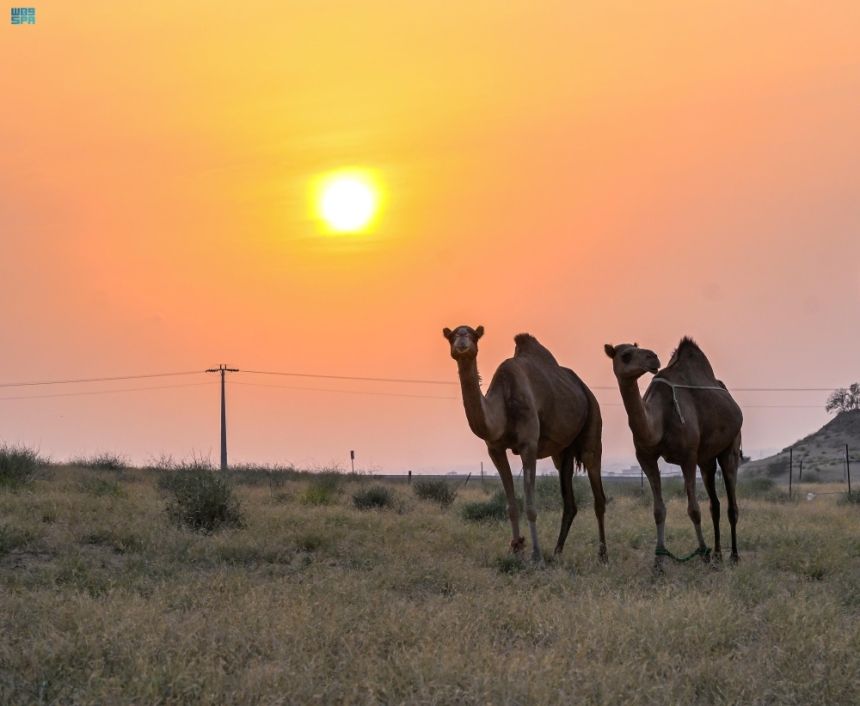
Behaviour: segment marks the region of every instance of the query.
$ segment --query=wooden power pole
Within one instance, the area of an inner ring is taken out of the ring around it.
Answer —
[[[226,411],[225,388],[225,374],[228,372],[238,372],[238,369],[228,367],[224,364],[220,364],[218,368],[211,368],[206,370],[207,373],[220,373],[221,402],[220,429],[220,466],[221,470],[227,470],[228,466],[226,432]]]

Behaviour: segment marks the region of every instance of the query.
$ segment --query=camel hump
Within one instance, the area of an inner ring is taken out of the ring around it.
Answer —
[[[667,369],[673,368],[691,370],[696,370],[711,379],[716,379],[710,363],[707,357],[696,342],[690,336],[685,336],[681,340],[677,347],[671,356]]]
[[[533,336],[527,333],[520,333],[514,337],[515,347],[514,357],[525,356],[531,356],[552,364],[558,365],[557,361],[550,351],[546,348]]]

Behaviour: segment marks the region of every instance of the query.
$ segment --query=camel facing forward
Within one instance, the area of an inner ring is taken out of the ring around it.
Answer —
[[[572,480],[575,464],[585,466],[591,485],[599,534],[599,556],[604,561],[606,556],[604,525],[605,499],[600,475],[602,419],[596,398],[573,371],[560,366],[552,354],[530,334],[520,334],[515,337],[515,355],[499,366],[484,396],[481,391],[477,366],[478,342],[484,332],[483,327],[460,326],[453,330],[445,328],[443,334],[450,344],[451,355],[457,363],[466,416],[471,430],[486,442],[489,454],[500,475],[506,495],[512,532],[511,548],[516,552],[523,550],[525,541],[519,532],[519,515],[512,474],[506,453],[509,448],[522,459],[525,496],[525,507],[531,533],[533,561],[541,561],[536,524],[537,515],[534,496],[537,459],[551,456],[559,474],[564,507],[555,554],[561,553],[572,522],[577,511]]]
[[[635,344],[605,345],[605,352],[611,358],[632,433],[638,461],[652,489],[656,527],[658,565],[661,556],[667,554],[664,535],[666,511],[662,496],[658,459],[662,456],[667,462],[681,465],[688,502],[688,514],[694,526],[699,544],[698,552],[705,556],[707,551],[701,527],[701,515],[695,491],[695,473],[698,464],[710,502],[710,509],[714,530],[714,558],[721,558],[719,523],[721,506],[716,492],[715,473],[718,460],[724,477],[728,504],[728,516],[731,528],[731,559],[738,560],[736,533],[738,510],[735,490],[741,443],[742,412],[722,382],[718,381],[706,356],[692,339],[684,337],[674,352],[668,365],[662,371],[656,354]],[[644,396],[640,396],[637,379],[647,372],[656,374]]]

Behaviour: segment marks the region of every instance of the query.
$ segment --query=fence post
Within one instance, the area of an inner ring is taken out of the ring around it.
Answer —
[[[848,488],[848,494],[851,495],[850,467],[849,453],[848,444],[845,444],[845,453],[846,469]]]
[[[799,463],[799,482],[803,482],[802,481],[803,459],[801,459]]]
[[[792,499],[792,486],[793,464],[793,446],[790,450],[789,474],[789,498]]]
[[[412,471],[410,470],[408,470],[408,484],[412,485],[411,484],[412,476]]]
[[[469,480],[471,477],[472,473],[470,471],[463,485],[464,487],[468,484]]]

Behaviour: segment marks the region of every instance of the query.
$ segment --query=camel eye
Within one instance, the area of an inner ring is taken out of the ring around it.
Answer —
[[[630,352],[627,352],[623,354],[621,358],[623,363],[627,364],[631,361],[632,355]]]

